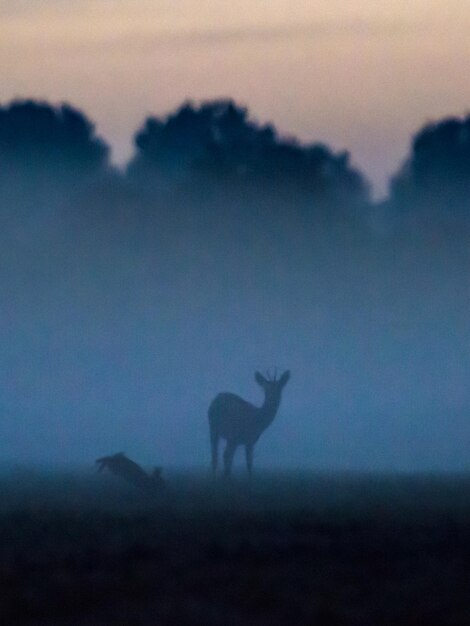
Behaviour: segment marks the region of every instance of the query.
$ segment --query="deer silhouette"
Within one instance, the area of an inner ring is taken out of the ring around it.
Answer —
[[[226,445],[224,455],[224,476],[230,476],[235,452],[239,445],[245,445],[247,470],[250,477],[252,474],[254,446],[262,433],[267,429],[274,419],[280,404],[282,391],[290,377],[290,372],[286,371],[278,380],[276,369],[272,378],[268,370],[266,378],[258,372],[255,373],[255,380],[263,389],[265,396],[263,406],[257,407],[233,393],[219,393],[212,402],[208,411],[212,459],[212,471],[216,474],[218,463],[218,443],[220,438],[226,439]]]
[[[98,472],[102,472],[105,468],[109,469],[112,473],[130,483],[136,487],[143,490],[149,494],[158,492],[164,486],[164,481],[161,475],[161,467],[155,467],[152,474],[148,474],[140,465],[130,459],[122,452],[113,455],[100,458],[95,461],[98,466]]]

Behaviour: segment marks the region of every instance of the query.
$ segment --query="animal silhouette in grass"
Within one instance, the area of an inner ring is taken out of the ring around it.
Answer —
[[[155,467],[152,474],[148,474],[140,465],[130,459],[122,452],[97,459],[96,464],[98,464],[98,471],[102,472],[105,468],[109,469],[112,473],[149,494],[153,494],[159,492],[165,484],[161,474],[163,468]]]
[[[267,429],[274,419],[280,404],[282,391],[290,377],[290,372],[286,370],[278,380],[276,369],[274,375],[270,377],[269,370],[266,378],[258,372],[255,373],[255,380],[263,389],[265,396],[263,405],[258,407],[232,393],[219,393],[212,402],[208,411],[212,460],[212,471],[216,474],[218,463],[218,443],[221,438],[226,440],[226,445],[224,453],[224,476],[229,476],[231,472],[234,454],[239,445],[245,446],[247,470],[250,477],[252,473],[254,446],[262,433]]]

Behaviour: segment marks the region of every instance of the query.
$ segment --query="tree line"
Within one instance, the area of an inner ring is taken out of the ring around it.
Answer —
[[[134,136],[134,154],[123,168],[114,167],[110,159],[110,149],[105,140],[97,135],[94,125],[84,113],[67,104],[57,106],[33,100],[14,101],[0,107],[0,201],[2,207],[23,206],[30,208],[64,203],[97,209],[101,205],[111,211],[125,203],[157,211],[175,197],[183,201],[218,206],[238,204],[239,209],[261,202],[289,204],[301,212],[374,211],[370,185],[365,175],[352,165],[349,152],[335,152],[326,145],[318,143],[307,144],[281,136],[272,124],[262,124],[252,118],[244,107],[229,99],[200,103],[186,102],[167,116],[147,118]],[[406,213],[436,213],[466,215],[470,189],[470,116],[462,118],[448,118],[423,126],[412,139],[409,155],[398,171],[391,176],[388,197],[379,207]]]

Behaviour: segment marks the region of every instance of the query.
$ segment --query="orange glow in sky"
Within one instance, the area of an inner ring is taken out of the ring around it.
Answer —
[[[115,159],[120,162],[130,155],[132,136],[148,113],[164,114],[188,98],[199,100],[230,95],[250,108],[253,116],[263,122],[272,120],[283,134],[294,135],[306,141],[324,141],[336,149],[349,149],[355,162],[375,184],[379,193],[385,189],[387,177],[395,171],[407,153],[410,136],[425,122],[445,115],[466,113],[470,108],[470,84],[466,75],[470,62],[470,4],[459,0],[391,0],[385,4],[374,0],[189,0],[45,0],[33,3],[28,0],[4,0],[0,8],[0,47],[1,103],[17,97],[45,98],[54,102],[68,101],[81,108],[97,123],[99,130],[113,146]]]

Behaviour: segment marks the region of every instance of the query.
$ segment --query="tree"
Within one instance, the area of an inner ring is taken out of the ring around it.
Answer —
[[[368,186],[361,174],[350,166],[348,153],[333,154],[329,148],[321,144],[303,145],[294,140],[281,138],[272,125],[262,125],[250,119],[247,109],[230,100],[215,100],[198,106],[188,101],[173,113],[163,118],[149,117],[135,136],[136,153],[128,168],[129,178],[153,190],[186,186],[194,190],[210,188],[228,189],[278,194],[284,192],[308,196],[311,200],[330,201],[365,202],[368,198]]]
[[[4,197],[15,202],[19,199],[36,204],[47,203],[56,200],[59,196],[76,193],[85,186],[109,169],[108,157],[109,151],[105,143],[95,135],[94,126],[82,113],[68,105],[55,107],[47,103],[26,100],[13,102],[0,108],[0,186]]]
[[[391,184],[391,201],[397,204],[409,207],[419,207],[430,210],[435,209],[443,211],[467,209],[470,195],[470,115],[463,119],[449,118],[427,125],[417,133],[412,142],[411,154],[401,169],[393,178]]]

